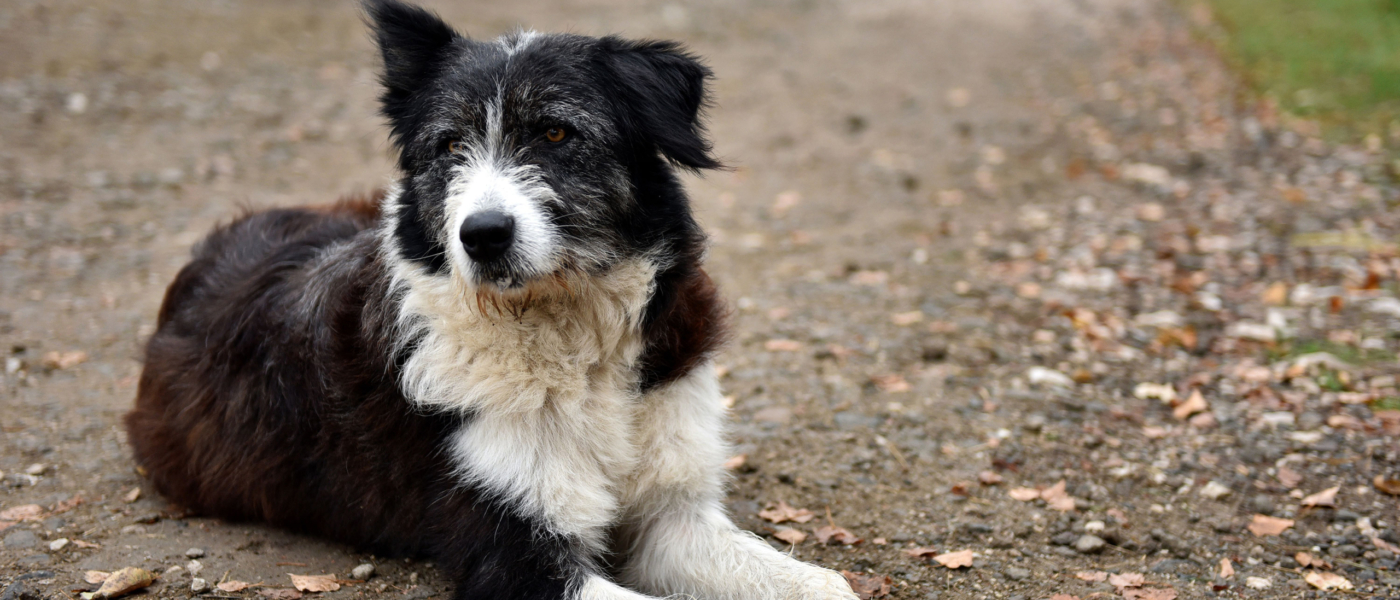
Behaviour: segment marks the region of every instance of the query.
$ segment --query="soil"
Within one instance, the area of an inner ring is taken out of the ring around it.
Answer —
[[[717,72],[710,130],[729,169],[689,181],[697,211],[713,237],[709,266],[735,308],[736,338],[720,359],[733,408],[735,464],[730,506],[738,523],[783,549],[801,531],[794,555],[876,581],[869,595],[895,598],[1204,597],[1286,598],[1326,595],[1306,578],[1336,574],[1365,596],[1400,595],[1396,534],[1400,468],[1395,228],[1396,173],[1382,149],[1400,146],[1400,131],[1353,148],[1322,142],[1313,126],[1253,101],[1195,31],[1211,31],[1210,13],[1148,0],[710,0],[702,3],[519,0],[508,3],[427,3],[465,31],[487,38],[517,27],[683,40]],[[7,366],[0,384],[0,511],[0,581],[10,597],[77,597],[87,571],[140,567],[163,575],[145,594],[188,599],[193,578],[261,584],[206,597],[249,597],[291,587],[287,574],[333,574],[348,582],[327,597],[447,598],[451,588],[428,563],[379,557],[262,527],[181,514],[142,486],[120,430],[163,290],[203,232],[245,208],[317,203],[383,185],[394,176],[383,127],[374,110],[376,56],[352,3],[305,0],[8,0],[0,11],[0,346]],[[778,501],[814,513],[810,521],[777,523],[758,514]],[[1256,535],[1247,528],[1264,516],[1293,522],[1279,535]],[[950,570],[931,555],[973,551],[972,565]],[[349,583],[354,566],[374,564],[369,581]],[[1311,496],[1337,486],[1334,506]]]

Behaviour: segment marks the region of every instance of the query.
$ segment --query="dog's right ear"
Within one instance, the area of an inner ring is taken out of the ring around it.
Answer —
[[[407,127],[402,118],[409,102],[439,71],[449,57],[450,46],[463,37],[433,13],[420,7],[393,0],[363,0],[363,7],[383,58],[384,72],[381,81],[384,88],[381,98],[383,113],[389,118],[396,141],[401,141]]]

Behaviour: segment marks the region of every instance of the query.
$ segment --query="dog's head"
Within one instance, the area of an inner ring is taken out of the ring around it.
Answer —
[[[388,119],[404,176],[389,211],[393,218],[392,238],[399,256],[437,277],[456,277],[474,289],[506,294],[563,272],[592,273],[641,253],[663,251],[674,236],[694,235],[694,225],[673,171],[674,166],[695,170],[717,167],[700,120],[710,71],[674,44],[572,35],[520,33],[485,42],[466,38],[426,10],[393,0],[366,0],[365,7],[384,60],[382,112]]]

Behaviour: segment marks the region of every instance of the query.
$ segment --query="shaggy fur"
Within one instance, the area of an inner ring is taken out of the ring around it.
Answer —
[[[385,61],[383,105],[404,174],[390,193],[323,206],[250,213],[209,234],[167,291],[146,356],[135,408],[125,419],[135,455],[157,489],[174,503],[222,518],[259,521],[356,545],[381,554],[430,556],[454,580],[456,599],[633,599],[679,594],[712,599],[854,598],[842,576],[786,557],[730,522],[723,510],[724,410],[710,357],[724,337],[724,309],[701,263],[704,241],[673,169],[717,167],[699,121],[709,71],[673,44],[565,35],[518,34],[490,42],[470,41],[424,10],[390,0],[365,4]],[[493,252],[482,252],[482,235],[492,236]]]

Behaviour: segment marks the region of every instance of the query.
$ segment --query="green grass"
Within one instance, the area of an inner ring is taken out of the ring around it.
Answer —
[[[1340,344],[1325,340],[1305,339],[1288,342],[1277,347],[1270,353],[1270,360],[1278,360],[1321,352],[1328,353],[1349,364],[1361,366],[1381,362],[1391,362],[1397,359],[1395,353],[1382,349],[1362,349],[1358,347],[1346,344]]]
[[[1224,33],[1218,41],[1228,58],[1238,67],[1258,92],[1275,99],[1286,111],[1320,122],[1331,137],[1339,136],[1356,139],[1372,132],[1386,138],[1400,114],[1400,0],[1205,0]]]

